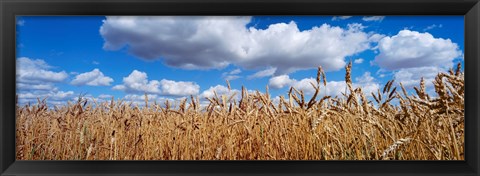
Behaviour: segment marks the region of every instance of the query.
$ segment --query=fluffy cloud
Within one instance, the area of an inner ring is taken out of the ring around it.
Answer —
[[[25,57],[21,57],[16,60],[16,64],[17,68],[16,73],[16,86],[19,104],[32,103],[37,103],[37,98],[42,99],[47,98],[47,103],[50,105],[57,105],[65,103],[65,101],[70,100],[74,97],[74,91],[60,91],[54,84],[64,81],[69,75],[64,71],[59,72],[51,71],[54,67],[47,64],[44,60],[38,59],[32,59]]]
[[[175,81],[163,79],[161,81],[153,80],[149,81],[146,73],[135,70],[128,76],[123,78],[123,85],[117,85],[112,88],[114,90],[119,90],[124,91],[128,93],[139,93],[156,94],[170,96],[182,96],[195,95],[199,93],[200,86],[193,82]]]
[[[105,40],[104,49],[111,50],[117,50],[122,48],[128,44],[129,50],[132,54],[141,58],[150,60],[162,57],[167,65],[189,69],[216,68],[223,68],[229,64],[228,59],[232,59],[232,53],[238,52],[242,52],[242,48],[238,48],[239,42],[244,40],[242,36],[246,31],[245,26],[250,20],[251,17],[200,17],[202,16],[188,17],[128,17],[107,17],[100,29],[101,34]]]
[[[291,85],[291,83],[295,81],[295,80],[290,79],[288,75],[279,75],[281,76],[276,76],[269,79],[269,85],[271,88],[278,89],[282,88],[286,86]]]
[[[384,16],[366,16],[361,19],[364,21],[381,21],[386,17]]]
[[[193,82],[175,81],[163,79],[160,81],[160,85],[162,92],[163,95],[180,96],[195,95],[199,93],[200,86],[197,84]]]
[[[72,85],[83,86],[81,85],[98,86],[109,86],[113,80],[112,78],[105,76],[99,69],[95,69],[90,72],[83,73],[76,76],[71,82]]]
[[[123,78],[123,85],[117,85],[113,87],[113,90],[120,90],[124,91],[128,93],[144,93],[157,94],[161,93],[160,88],[159,90],[160,82],[156,80],[149,81],[146,73],[135,70],[128,76]]]
[[[311,83],[316,83],[316,80],[313,78],[304,78],[303,80],[297,81],[293,79],[291,82],[292,84],[290,86],[294,87],[300,91],[303,91],[305,94],[310,95],[314,93],[315,91],[316,90],[312,87]]]
[[[250,75],[246,78],[249,79],[261,78],[265,77],[274,75],[274,74],[276,70],[276,68],[267,68],[267,69],[260,71],[257,72],[252,75]]]
[[[249,47],[245,58],[240,60],[236,63],[246,68],[253,69],[269,67],[276,68],[275,74],[278,75],[293,72],[297,70],[314,68],[320,65],[327,71],[341,69],[345,64],[344,58],[369,48],[368,35],[362,31],[363,27],[359,24],[353,24],[349,25],[348,29],[345,29],[324,24],[318,27],[314,27],[309,30],[300,31],[294,21],[287,24],[283,23],[273,24],[266,29],[262,30],[258,30],[254,28],[249,28],[249,34],[252,41],[245,45]]]
[[[364,33],[361,24],[350,24],[346,29],[325,24],[301,32],[295,22],[271,24],[267,29],[246,28],[252,17],[164,17],[107,17],[100,29],[101,34],[105,40],[104,49],[109,50],[118,50],[127,46],[130,53],[138,57],[149,60],[161,58],[166,65],[187,69],[200,69],[223,68],[231,63],[247,69],[277,68],[276,75],[288,73],[298,70],[314,68],[320,65],[326,70],[338,70],[344,67],[345,63],[344,58],[370,48],[369,34]]]
[[[354,63],[359,64],[363,63],[364,59],[362,58],[357,58],[359,59],[355,59],[354,62]]]
[[[65,71],[57,72],[48,70],[54,67],[47,64],[44,60],[38,59],[31,59],[26,57],[22,57],[17,59],[16,63],[17,67],[16,74],[17,82],[24,83],[31,83],[29,84],[38,83],[45,83],[60,82],[66,79],[68,75]]]
[[[420,33],[415,31],[405,30],[401,30],[398,34],[391,37],[385,37],[379,41],[378,48],[380,52],[375,58],[374,62],[378,64],[381,67],[390,70],[398,70],[404,68],[426,67],[452,65],[452,61],[456,58],[460,57],[462,53],[459,49],[458,45],[454,43],[449,39],[435,38],[430,33]]]

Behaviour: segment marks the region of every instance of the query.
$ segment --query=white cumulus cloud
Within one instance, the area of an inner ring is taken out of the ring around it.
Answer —
[[[22,58],[17,58],[16,63],[17,70],[16,71],[16,93],[18,96],[18,100],[19,104],[32,103],[37,103],[37,98],[42,99],[47,98],[47,103],[50,105],[57,105],[64,104],[66,100],[71,100],[74,96],[74,91],[62,91],[57,88],[55,84],[63,82],[69,75],[64,71],[52,71],[56,67],[51,66],[42,59],[32,59],[25,57],[20,57]]]
[[[83,86],[81,85],[98,86],[109,86],[113,80],[113,79],[109,77],[104,75],[98,68],[95,69],[89,72],[78,74],[71,82],[72,85]]]
[[[375,58],[374,62],[383,68],[390,70],[398,70],[404,68],[426,67],[452,65],[452,61],[456,58],[460,57],[462,53],[457,44],[452,42],[450,39],[436,38],[429,33],[422,33],[415,31],[405,30],[401,30],[398,34],[390,37],[385,37],[379,41],[378,48],[380,53]]]
[[[51,71],[53,67],[47,64],[44,60],[38,59],[32,59],[25,57],[21,57],[16,60],[16,64],[17,68],[16,73],[17,82],[24,83],[45,83],[60,82],[64,80],[68,77],[68,74],[64,71],[59,72]]]
[[[111,50],[119,50],[128,44],[130,53],[141,58],[149,60],[163,57],[166,64],[171,66],[189,69],[222,68],[229,64],[228,59],[232,59],[232,53],[241,52],[241,48],[237,48],[239,44],[243,39],[242,35],[246,32],[245,25],[249,22],[251,17],[206,17],[196,16],[190,17],[144,16],[108,16],[99,31],[105,40],[104,49]]]
[[[120,90],[124,91],[128,93],[144,93],[157,94],[161,93],[160,88],[159,90],[160,82],[156,80],[149,81],[148,78],[147,74],[145,72],[141,72],[137,70],[135,70],[128,76],[123,78],[123,84],[121,85],[117,85],[112,88],[115,90]]]
[[[160,81],[160,85],[162,92],[163,95],[180,96],[195,95],[199,93],[200,86],[197,84],[193,82],[175,81],[163,79]]]
[[[160,81],[156,80],[148,80],[147,73],[135,70],[128,76],[123,78],[123,84],[114,86],[112,89],[115,90],[119,90],[124,91],[128,93],[139,93],[156,94],[168,96],[182,96],[195,95],[199,93],[200,86],[194,82],[176,81],[164,79]]]
[[[364,59],[362,58],[357,58],[359,59],[355,59],[354,62],[354,63],[359,64],[363,63]]]
[[[126,47],[132,55],[148,60],[161,59],[166,64],[170,66],[187,69],[202,69],[223,68],[230,64],[236,65],[246,69],[277,68],[275,75],[285,74],[298,70],[315,68],[320,65],[327,71],[342,69],[345,64],[345,57],[350,56],[370,48],[369,34],[362,31],[364,27],[359,24],[351,24],[344,28],[325,24],[301,31],[295,22],[272,24],[265,29],[259,29],[252,27],[246,28],[247,24],[251,21],[251,17],[168,17],[164,16],[150,17],[146,16],[136,17],[123,16],[121,17],[107,17],[100,29],[100,33],[105,40],[104,49],[109,50],[119,50]]]
[[[292,84],[292,83],[296,81],[297,80],[293,80],[287,75],[278,75],[280,76],[276,76],[269,79],[269,85],[270,87],[275,89],[279,89]]]

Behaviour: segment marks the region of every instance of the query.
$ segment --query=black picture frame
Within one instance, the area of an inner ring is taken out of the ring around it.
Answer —
[[[480,4],[478,0],[201,0],[63,0],[0,0],[0,37],[1,41],[0,54],[0,170],[1,176],[14,175],[248,175],[386,175],[447,175],[478,176],[480,167],[479,160],[480,156],[479,147],[479,100],[478,87],[480,76],[479,72],[480,46]],[[465,161],[15,161],[15,23],[16,15],[465,15],[465,83],[466,87],[465,106]]]

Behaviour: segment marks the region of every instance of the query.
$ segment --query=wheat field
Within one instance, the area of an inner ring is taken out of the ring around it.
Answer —
[[[339,97],[318,97],[322,85],[327,85],[325,72],[319,66],[316,81],[311,84],[316,90],[312,97],[307,99],[303,92],[291,87],[286,97],[281,96],[279,102],[274,103],[266,87],[265,93],[248,91],[243,86],[239,101],[232,96],[214,94],[214,98],[208,98],[209,106],[201,107],[199,97],[191,96],[174,105],[170,102],[156,103],[145,99],[145,106],[136,106],[129,102],[121,100],[98,102],[94,99],[84,98],[60,107],[48,107],[46,100],[39,98],[35,105],[16,106],[16,159],[21,160],[464,160],[464,74],[461,70],[461,64],[445,73],[438,73],[433,83],[435,94],[428,94],[423,78],[411,91],[405,89],[403,85],[391,79],[382,89],[368,95],[363,90],[352,86],[351,63],[346,66],[345,82],[348,90]]]

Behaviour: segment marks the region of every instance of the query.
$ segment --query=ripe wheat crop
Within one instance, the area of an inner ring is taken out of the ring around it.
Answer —
[[[427,93],[424,79],[409,92],[402,84],[391,80],[382,89],[367,95],[361,88],[354,88],[351,79],[351,63],[346,66],[345,80],[348,90],[339,97],[318,97],[322,85],[327,85],[326,76],[321,67],[318,68],[316,81],[311,84],[316,91],[311,98],[306,99],[304,93],[292,87],[288,93],[288,97],[281,96],[279,101],[274,103],[267,89],[264,94],[258,91],[253,93],[242,87],[240,99],[236,100],[234,95],[216,95],[208,99],[209,103],[206,107],[200,106],[200,98],[192,96],[184,99],[175,105],[170,102],[150,102],[146,97],[144,106],[137,106],[122,100],[98,102],[94,99],[84,98],[64,106],[56,107],[48,107],[46,100],[39,99],[35,105],[16,106],[16,159],[21,160],[464,160],[464,76],[459,63],[457,68],[446,73],[438,73],[433,83],[435,94]]]

